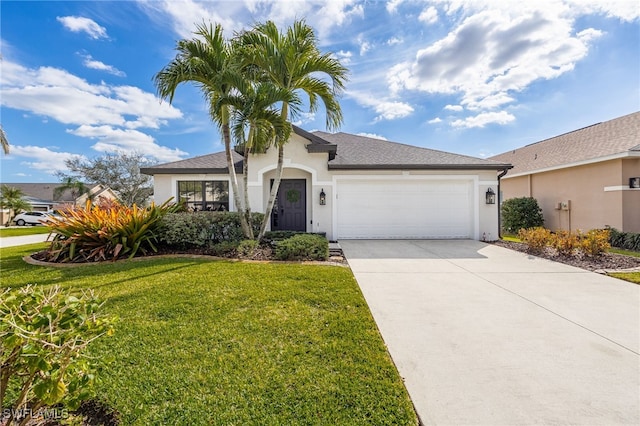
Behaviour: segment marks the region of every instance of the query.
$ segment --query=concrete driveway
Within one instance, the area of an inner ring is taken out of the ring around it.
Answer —
[[[477,241],[349,241],[340,243],[423,423],[449,425],[580,424],[587,425],[640,424],[640,286]]]

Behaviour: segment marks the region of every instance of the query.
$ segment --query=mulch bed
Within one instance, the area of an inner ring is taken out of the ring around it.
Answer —
[[[518,251],[531,254],[539,257],[566,264],[591,271],[605,271],[622,270],[636,268],[640,268],[640,258],[612,253],[606,253],[599,256],[588,256],[581,254],[577,254],[570,256],[559,255],[553,248],[546,248],[540,253],[529,253],[526,244],[508,241],[499,240],[492,243],[496,245]]]

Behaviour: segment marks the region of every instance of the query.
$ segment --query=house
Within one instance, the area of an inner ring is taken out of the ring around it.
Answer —
[[[511,163],[514,167],[501,181],[502,199],[528,196],[536,199],[543,211],[546,227],[552,230],[587,230],[610,226],[626,232],[640,232],[640,111],[608,121],[599,123],[491,157],[493,161]]]
[[[307,132],[295,126],[290,141],[285,145],[283,178],[270,224],[270,230],[294,230],[325,233],[329,239],[450,238],[495,239],[498,235],[498,214],[496,204],[486,204],[485,195],[489,188],[496,188],[498,184],[497,172],[511,168],[508,164],[344,133]],[[235,210],[224,152],[143,168],[140,172],[154,176],[154,197],[158,203],[171,198],[187,203],[191,210]],[[276,169],[277,150],[272,148],[263,154],[255,154],[250,157],[248,173],[248,197],[253,211],[265,211]],[[241,174],[243,157],[233,152],[236,171]]]
[[[55,210],[63,210],[73,206],[84,206],[89,195],[94,199],[105,198],[111,200],[117,199],[116,195],[110,188],[106,188],[99,184],[89,185],[89,193],[80,195],[78,198],[69,189],[60,194],[55,194],[57,188],[61,187],[62,183],[3,183],[3,185],[19,189],[26,195],[22,198],[31,205],[31,210],[36,211],[48,212]],[[0,223],[5,223],[7,215],[9,214],[8,210],[0,211]]]

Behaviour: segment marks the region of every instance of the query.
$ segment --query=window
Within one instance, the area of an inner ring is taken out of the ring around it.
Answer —
[[[180,203],[184,202],[189,211],[229,211],[229,185],[228,181],[178,181],[178,199]]]

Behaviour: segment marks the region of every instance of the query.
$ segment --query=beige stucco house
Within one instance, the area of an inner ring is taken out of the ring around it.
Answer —
[[[511,168],[508,164],[344,133],[307,132],[294,126],[294,131],[284,150],[284,173],[271,223],[271,230],[295,230],[326,233],[328,239],[443,238],[497,239],[498,235],[498,217],[497,204],[487,204],[485,194],[489,188],[497,189],[497,172]],[[140,171],[154,176],[154,200],[159,203],[171,198],[186,203],[191,210],[235,210],[224,152],[144,168]],[[252,155],[249,162],[248,181],[249,200],[253,211],[265,211],[277,163],[277,149],[271,148],[266,153]],[[243,157],[234,152],[236,171],[241,174]]]
[[[491,157],[493,161],[511,163],[514,167],[501,181],[502,199],[527,196],[536,198],[543,211],[546,227],[552,230],[587,230],[610,226],[626,232],[640,232],[640,111],[628,115],[577,130]]]

